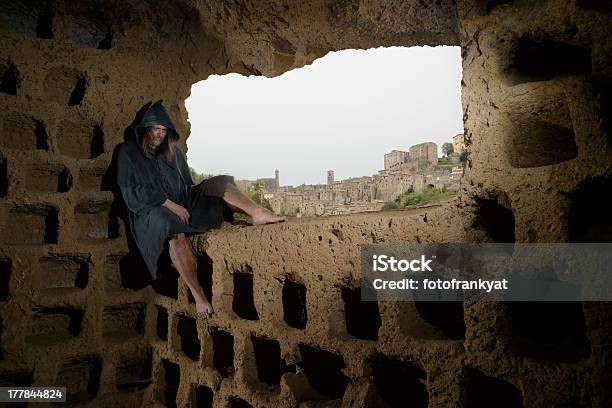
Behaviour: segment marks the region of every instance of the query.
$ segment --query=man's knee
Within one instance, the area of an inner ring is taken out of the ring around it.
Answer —
[[[177,234],[173,234],[168,236],[168,238],[170,245],[181,244],[183,244],[187,242],[187,238],[185,234],[183,233],[179,233]]]

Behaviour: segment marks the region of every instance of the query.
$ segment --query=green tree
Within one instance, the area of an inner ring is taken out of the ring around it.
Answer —
[[[397,198],[396,201],[386,201],[384,204],[382,209],[385,210],[396,209],[401,208],[401,205],[397,202]]]
[[[260,193],[257,189],[256,191],[253,191],[250,195],[251,200],[260,205],[262,204]]]
[[[262,206],[263,207],[271,211],[273,211],[273,210],[270,203],[267,199],[263,199],[261,204]]]
[[[260,192],[258,191],[253,191],[250,195],[251,200],[257,204],[267,209],[272,211],[272,208],[270,202],[266,199],[261,197]]]
[[[208,178],[212,177],[212,175],[208,174],[207,175],[199,173],[194,169],[191,167],[189,167],[191,177],[194,183],[194,184],[198,184],[202,181]]]
[[[454,148],[452,143],[447,142],[442,145],[442,151],[445,156],[449,156],[450,154],[454,153]]]

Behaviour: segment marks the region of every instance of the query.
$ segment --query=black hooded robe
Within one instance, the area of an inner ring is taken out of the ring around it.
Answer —
[[[177,147],[173,149],[175,157],[171,160],[160,154],[153,154],[150,158],[146,157],[138,142],[147,126],[162,125],[168,128],[167,138],[178,140],[179,136],[168,114],[159,100],[151,105],[135,129],[134,135],[121,145],[117,160],[118,184],[127,208],[127,215],[130,231],[153,279],[158,279],[162,276],[158,268],[158,261],[164,250],[164,245],[169,235],[180,233],[199,233],[219,226],[225,221],[231,221],[234,215],[222,198],[227,183],[235,184],[232,176],[218,176],[207,179],[195,186],[191,177],[185,154]],[[190,215],[189,224],[184,224],[177,215],[162,205],[168,199],[186,208]]]

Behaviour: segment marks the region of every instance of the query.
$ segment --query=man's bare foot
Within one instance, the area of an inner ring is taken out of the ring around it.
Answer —
[[[252,219],[253,225],[259,225],[287,221],[287,217],[283,216],[277,215],[268,210],[264,208],[259,208],[257,212],[252,215]]]
[[[209,301],[206,299],[202,300],[196,300],[196,309],[198,317],[204,317],[206,318],[211,317],[214,312],[213,308]]]

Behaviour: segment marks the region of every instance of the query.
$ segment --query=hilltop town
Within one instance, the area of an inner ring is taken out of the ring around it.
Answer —
[[[419,193],[431,189],[450,191],[458,189],[460,179],[463,174],[463,165],[465,154],[464,134],[454,135],[453,142],[444,144],[444,157],[438,158],[438,144],[431,142],[421,143],[409,147],[408,151],[394,150],[384,155],[384,168],[371,176],[355,177],[337,181],[333,170],[327,170],[327,184],[322,184],[291,186],[280,186],[280,170],[275,170],[275,178],[262,178],[255,180],[236,180],[238,187],[257,201],[271,208],[275,213],[298,217],[312,216],[335,215],[382,210],[386,203],[395,200],[403,194],[411,192]]]

